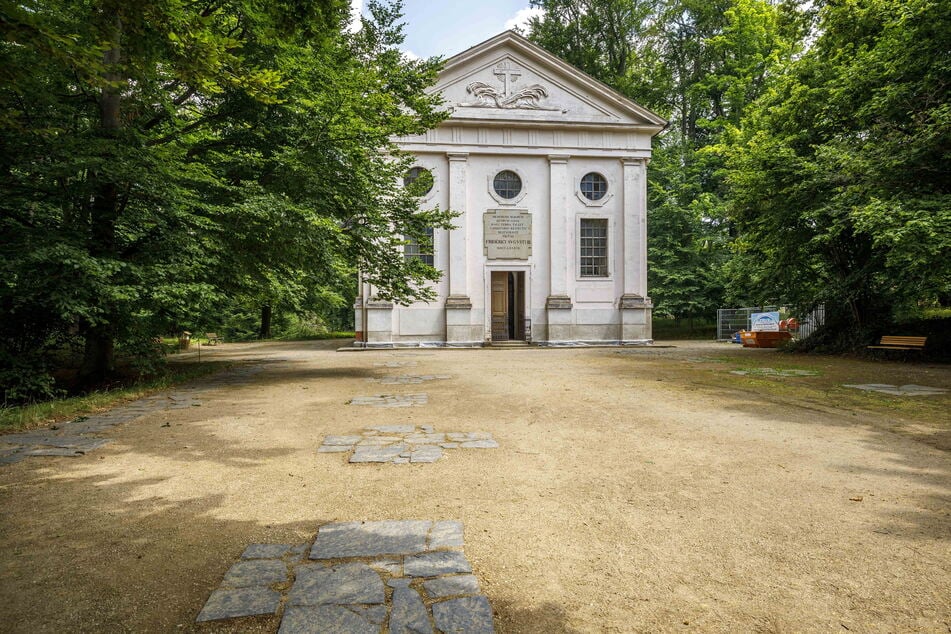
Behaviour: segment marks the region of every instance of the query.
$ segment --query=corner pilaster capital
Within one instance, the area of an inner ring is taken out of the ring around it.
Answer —
[[[649,158],[641,157],[622,157],[621,161],[624,167],[646,167],[650,160]]]
[[[635,294],[623,294],[619,300],[619,308],[624,309],[643,309],[652,307],[652,303],[650,297],[645,297]]]

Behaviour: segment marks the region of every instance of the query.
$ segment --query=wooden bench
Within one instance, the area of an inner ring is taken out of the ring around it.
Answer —
[[[867,346],[868,349],[896,350],[911,351],[923,351],[928,337],[910,336],[882,336],[878,345]]]
[[[209,345],[216,345],[221,342],[222,342],[222,338],[218,334],[210,332],[205,333],[205,337]]]

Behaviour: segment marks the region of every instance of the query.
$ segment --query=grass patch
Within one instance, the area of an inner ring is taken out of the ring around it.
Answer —
[[[0,407],[0,432],[10,432],[28,429],[73,418],[98,411],[126,401],[134,400],[168,388],[172,386],[222,370],[230,366],[229,362],[206,362],[202,363],[183,363],[169,365],[162,376],[142,381],[129,386],[94,392],[85,395],[13,407]]]

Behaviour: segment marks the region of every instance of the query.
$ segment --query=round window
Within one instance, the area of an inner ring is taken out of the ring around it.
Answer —
[[[412,168],[405,174],[403,180],[404,186],[413,196],[423,196],[427,194],[432,190],[434,182],[433,177],[430,171],[422,167],[417,166]]]
[[[514,172],[510,170],[503,170],[496,174],[493,180],[493,187],[496,193],[501,197],[507,199],[512,199],[519,195],[522,189],[522,182],[520,177]]]
[[[602,199],[607,192],[608,183],[605,177],[598,173],[592,172],[583,176],[580,185],[581,193],[590,200],[595,201]]]

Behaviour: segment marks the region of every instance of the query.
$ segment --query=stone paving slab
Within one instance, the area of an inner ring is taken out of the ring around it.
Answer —
[[[381,377],[372,377],[365,379],[369,382],[373,382],[385,385],[412,385],[419,384],[430,381],[451,379],[451,375],[418,375],[409,374],[405,375],[393,375]]]
[[[389,627],[389,633],[425,634],[433,632],[428,613],[421,597],[415,589],[407,585],[400,587],[395,587],[393,591],[391,613]]]
[[[340,632],[350,634],[379,634],[382,621],[378,623],[371,620],[373,613],[360,613],[345,606],[326,605],[313,607],[288,606],[285,611],[277,634],[326,634]]]
[[[6,453],[0,455],[0,465],[7,465],[16,463],[28,457],[22,450],[22,448],[18,448]]]
[[[12,464],[32,456],[80,457],[107,444],[112,440],[96,436],[118,425],[128,423],[146,415],[163,411],[187,409],[202,406],[202,401],[196,397],[201,392],[220,387],[242,384],[264,369],[263,362],[254,365],[234,368],[165,393],[153,395],[116,406],[105,412],[87,416],[80,416],[73,420],[46,429],[28,432],[0,435],[0,465]]]
[[[355,397],[348,401],[348,404],[360,406],[367,406],[384,408],[401,407],[409,407],[421,405],[425,405],[428,401],[428,394],[420,394],[380,395]]]
[[[234,564],[226,573],[222,584],[234,588],[257,586],[267,586],[278,583],[283,583],[287,581],[287,567],[281,560],[255,559],[253,560],[243,560]]]
[[[899,396],[929,396],[945,394],[949,390],[941,388],[910,384],[899,386],[888,384],[850,384],[842,386],[867,391],[871,391]]]
[[[102,439],[97,442],[88,444],[81,447],[43,447],[23,450],[24,456],[49,456],[72,457],[84,456],[87,452],[110,443],[111,439]]]
[[[408,520],[406,521],[380,521],[331,523],[320,528],[310,554],[310,559],[332,559],[386,555],[399,555],[417,553],[426,550],[432,522],[420,520]]]
[[[404,575],[414,577],[434,577],[447,574],[466,573],[472,573],[471,566],[461,552],[455,551],[433,551],[415,555],[405,558],[403,566]]]
[[[752,368],[740,370],[734,370],[730,371],[731,374],[743,376],[772,376],[784,378],[793,377],[810,377],[819,375],[819,371],[796,369],[777,369],[766,367],[761,368]]]
[[[462,548],[463,525],[457,521],[400,520],[364,522],[339,522],[321,526],[310,549],[311,558],[303,563],[294,557],[303,545],[275,544],[250,544],[225,576],[221,587],[215,589],[197,617],[198,622],[265,614],[280,614],[279,634],[361,634],[368,633],[417,634],[453,632],[472,634],[490,634],[494,632],[491,607],[461,550],[444,548]],[[277,571],[289,567],[290,588],[278,581]],[[252,584],[241,588],[228,586],[235,582]],[[386,550],[386,558],[373,559]]]
[[[481,596],[454,599],[439,603],[433,604],[433,613],[436,626],[440,632],[447,634],[470,634],[488,632],[493,632],[492,612],[491,607],[486,597]]]
[[[436,432],[432,425],[417,426],[411,425],[381,425],[367,428],[359,435],[337,435],[327,436],[317,451],[321,453],[339,453],[352,452],[349,458],[349,463],[384,463],[399,464],[436,462],[442,457],[445,449],[481,449],[498,448],[499,445],[488,432],[452,432],[446,433]]]
[[[476,577],[470,574],[462,574],[464,575],[449,576],[428,580],[423,583],[423,587],[428,595],[433,598],[439,598],[463,595],[476,595],[480,593],[479,583]]]
[[[385,600],[384,583],[378,573],[364,563],[348,563],[328,568],[319,564],[302,565],[296,569],[296,579],[291,589],[288,601],[289,605],[298,606],[369,604],[383,604]]]
[[[463,525],[461,521],[447,520],[434,522],[429,534],[428,550],[435,550],[445,548],[461,548],[463,545]]]
[[[214,591],[202,609],[197,618],[198,622],[276,613],[281,604],[281,594],[266,587],[248,587],[246,588],[220,588]]]
[[[392,462],[400,457],[408,451],[407,445],[401,444],[395,444],[388,446],[359,446],[355,448],[353,453],[350,458],[349,462],[354,463],[383,463]]]

